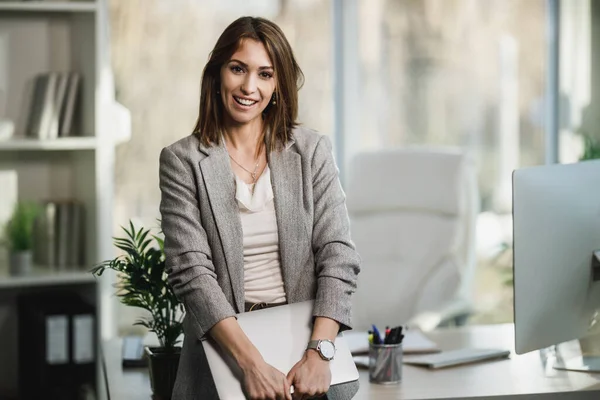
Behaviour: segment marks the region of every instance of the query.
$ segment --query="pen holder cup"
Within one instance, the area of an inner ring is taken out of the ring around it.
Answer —
[[[369,374],[370,382],[380,384],[391,384],[400,383],[402,378],[402,355],[403,357],[402,343],[394,344],[380,345],[370,344],[369,351]]]

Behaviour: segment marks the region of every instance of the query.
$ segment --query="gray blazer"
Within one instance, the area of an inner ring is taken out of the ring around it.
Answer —
[[[243,235],[239,211],[235,198],[235,182],[228,155],[223,145],[206,147],[192,134],[163,149],[160,155],[160,176],[162,229],[165,236],[165,252],[169,282],[187,310],[184,325],[186,339],[201,338],[219,321],[245,311],[244,292]],[[351,296],[355,289],[360,266],[360,259],[350,238],[350,231],[344,193],[339,183],[338,174],[328,138],[308,129],[300,127],[294,130],[294,137],[285,148],[268,154],[278,231],[280,258],[285,291],[289,303],[315,299],[313,315],[328,317],[339,322],[342,330],[351,328]],[[179,371],[177,380],[186,371]]]

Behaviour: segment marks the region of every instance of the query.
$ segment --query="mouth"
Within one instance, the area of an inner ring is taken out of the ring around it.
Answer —
[[[259,102],[254,100],[242,98],[241,97],[233,96],[235,102],[242,106],[246,107],[250,107]]]

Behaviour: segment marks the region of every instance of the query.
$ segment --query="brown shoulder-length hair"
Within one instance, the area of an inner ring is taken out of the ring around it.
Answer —
[[[266,19],[257,17],[241,17],[229,25],[220,36],[210,55],[202,76],[199,111],[199,115],[193,133],[198,136],[202,144],[209,146],[213,144],[220,144],[223,125],[223,106],[221,98],[217,93],[220,87],[220,75],[222,66],[229,61],[244,39],[251,39],[259,41],[263,44],[272,62],[276,79],[276,87],[274,95],[275,105],[271,101],[263,113],[265,142],[269,151],[275,150],[278,145],[285,145],[292,138],[292,129],[297,125],[298,103],[298,91],[302,86],[304,79],[303,73],[295,59],[292,49],[283,32],[276,24]]]

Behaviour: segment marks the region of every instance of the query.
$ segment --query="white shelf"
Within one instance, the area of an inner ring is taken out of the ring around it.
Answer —
[[[26,1],[16,1],[8,2],[0,1],[0,11],[40,12],[95,12],[97,8],[96,2],[89,1],[73,2]]]
[[[12,276],[8,275],[4,267],[0,273],[0,289],[9,289],[33,287],[64,286],[64,285],[85,284],[93,283],[97,280],[91,273],[83,270],[71,271],[61,271],[51,270],[50,268],[36,267],[30,275],[22,276]]]
[[[94,150],[97,146],[97,139],[94,137],[69,137],[67,138],[61,138],[50,140],[26,139],[11,139],[3,141],[0,141],[0,151],[28,150],[33,151],[70,150]]]

